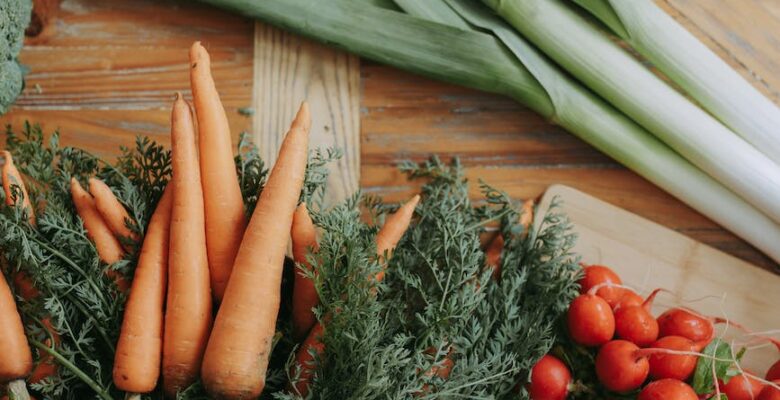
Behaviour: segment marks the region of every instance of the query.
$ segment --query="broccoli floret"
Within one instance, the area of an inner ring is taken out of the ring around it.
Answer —
[[[32,8],[32,0],[0,0],[0,115],[4,114],[23,88],[23,70],[16,60],[24,40],[24,32],[30,21]]]

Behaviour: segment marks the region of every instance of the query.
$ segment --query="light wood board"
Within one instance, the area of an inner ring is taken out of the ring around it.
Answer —
[[[282,140],[302,101],[307,100],[312,116],[312,129],[310,135],[310,149],[339,148],[343,153],[343,157],[331,166],[325,205],[335,204],[355,193],[359,189],[360,157],[360,66],[358,57],[325,46],[259,22],[255,24],[253,105],[254,111],[253,132],[263,158],[270,167],[275,160]]]
[[[538,215],[542,215],[556,197],[561,202],[558,210],[567,214],[578,236],[575,252],[580,255],[584,264],[601,264],[613,268],[625,283],[644,295],[656,288],[670,289],[674,294],[661,293],[657,299],[654,310],[656,316],[671,306],[684,305],[692,308],[703,314],[726,317],[757,331],[780,330],[780,277],[615,206],[572,188],[556,184],[548,189],[540,202]],[[761,372],[780,357],[780,353],[771,347],[749,351],[745,366]],[[745,340],[733,327],[725,335],[730,339]]]

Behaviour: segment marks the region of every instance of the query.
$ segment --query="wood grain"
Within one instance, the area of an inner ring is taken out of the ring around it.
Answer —
[[[308,101],[312,116],[312,127],[310,135],[310,149],[320,149],[336,148],[343,151],[343,157],[331,165],[325,201],[325,206],[339,203],[358,190],[360,169],[360,65],[358,57],[336,50],[259,22],[255,26],[254,57],[254,137],[267,164],[271,166],[276,158],[278,149],[293,117],[304,100]]]
[[[703,314],[730,318],[757,332],[777,329],[778,317],[776,306],[780,300],[780,277],[690,239],[678,233],[569,187],[556,184],[546,192],[539,206],[540,212],[547,210],[552,200],[557,197],[562,203],[561,211],[566,213],[573,225],[578,238],[575,250],[585,264],[601,264],[609,266],[619,273],[624,283],[646,295],[659,286],[672,292],[660,294],[654,305],[655,316],[672,306],[688,306]],[[743,367],[757,371],[765,371],[777,358],[776,352],[757,349],[749,352],[743,360]],[[733,328],[722,334],[740,341],[750,341],[742,333]]]

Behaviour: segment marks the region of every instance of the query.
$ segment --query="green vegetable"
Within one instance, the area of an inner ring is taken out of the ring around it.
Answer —
[[[32,0],[5,0],[0,3],[0,115],[5,113],[23,89],[23,70],[16,59],[22,47],[24,38],[24,32],[31,18]]]
[[[483,0],[526,38],[580,81],[675,150],[684,157],[774,220],[780,223],[780,204],[776,201],[780,196],[780,166],[671,87],[608,37],[604,32],[577,13],[561,0]]]
[[[569,76],[535,48],[478,2],[430,0],[426,1],[424,17],[417,17],[355,0],[267,0],[260,2],[245,0],[203,0],[205,1],[316,39],[335,45],[365,57],[403,69],[486,91],[508,95],[581,138],[743,238],[780,262],[780,250],[776,245],[780,240],[780,227],[738,196],[691,164],[644,129]],[[472,23],[487,27],[491,33],[482,30],[457,28],[463,24],[454,21],[439,14],[442,5],[449,5]],[[414,7],[413,2],[398,2],[407,7]]]
[[[692,387],[697,394],[709,394],[715,392],[716,378],[728,382],[727,374],[730,367],[735,364],[739,357],[735,358],[732,353],[732,350],[729,344],[719,339],[714,339],[702,352],[703,356],[699,358],[693,376]]]
[[[780,138],[776,134],[780,121],[780,111],[776,105],[745,80],[725,62],[650,0],[621,1],[617,0],[573,0],[601,21],[613,32],[650,61],[668,77],[684,89],[686,93],[697,101],[717,118],[765,154],[776,163],[780,164]]]

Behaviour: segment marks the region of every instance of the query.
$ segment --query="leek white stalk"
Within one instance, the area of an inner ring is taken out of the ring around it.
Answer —
[[[464,6],[476,6],[481,13],[469,21],[490,27],[490,23],[498,23],[498,27],[489,28],[512,44],[511,51],[491,34],[458,28],[371,6],[356,0],[204,0],[210,3],[346,49],[368,58],[400,68],[487,91],[508,95],[568,130],[727,228],[780,262],[780,227],[743,200],[688,162],[637,124],[567,75],[498,19],[485,14],[486,8],[477,3],[466,0]],[[427,19],[435,18],[436,13],[429,13]]]
[[[650,0],[573,0],[610,27],[611,31],[623,39],[712,114],[776,163],[780,165],[780,109],[719,57]]]
[[[588,87],[663,141],[693,163],[776,221],[780,221],[780,167],[758,150],[663,81],[612,40],[603,32],[561,0],[483,0],[532,43]]]

